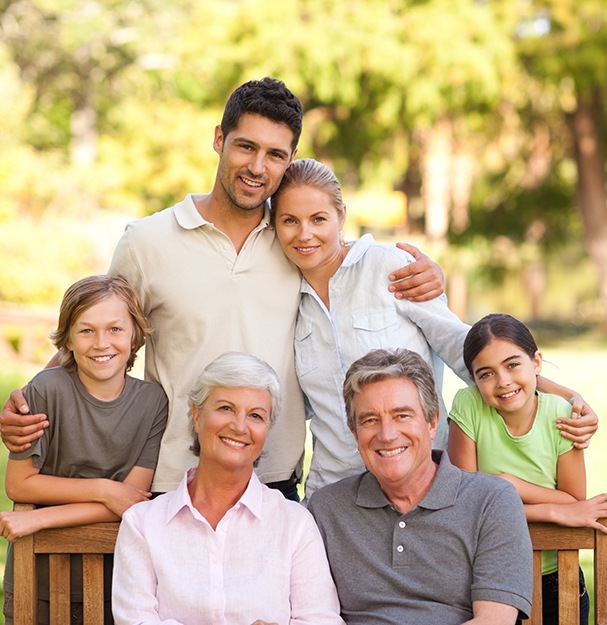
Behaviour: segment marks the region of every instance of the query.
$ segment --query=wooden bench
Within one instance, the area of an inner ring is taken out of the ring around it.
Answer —
[[[568,528],[549,523],[530,523],[529,528],[534,550],[534,574],[533,607],[529,625],[542,625],[542,617],[541,550],[558,550],[559,584],[559,625],[579,625],[579,582],[578,569],[579,563],[578,550],[585,549],[594,551],[594,625],[607,625],[607,535],[591,528]],[[607,519],[601,519],[602,524],[607,525]]]
[[[37,613],[36,554],[50,554],[50,606],[51,625],[64,625],[70,622],[69,615],[70,604],[69,583],[70,553],[83,554],[84,625],[103,625],[103,554],[114,552],[119,523],[102,523],[91,525],[42,531],[15,541],[14,625],[36,625]],[[559,573],[559,625],[579,625],[579,605],[578,550],[582,549],[594,551],[594,593],[595,625],[607,625],[607,534],[588,528],[568,528],[548,523],[530,523],[529,528],[534,550],[534,574],[533,609],[528,625],[542,625],[541,568],[541,550],[553,549],[558,551]],[[15,504],[18,510],[32,509],[29,505]],[[607,519],[602,519],[603,524],[607,525]]]
[[[50,621],[51,625],[65,625],[70,623],[70,554],[83,554],[83,603],[84,625],[103,625],[104,602],[103,581],[103,564],[104,554],[113,553],[119,526],[118,522],[95,524],[65,528],[44,530],[15,541],[14,548],[14,625],[37,625],[38,596],[36,554],[49,554],[49,573]],[[15,504],[15,510],[28,510],[34,507],[26,504]]]

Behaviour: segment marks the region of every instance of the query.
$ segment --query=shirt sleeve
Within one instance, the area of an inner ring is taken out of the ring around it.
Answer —
[[[459,319],[448,307],[446,295],[442,295],[427,302],[411,302],[407,300],[396,300],[399,314],[407,317],[420,328],[426,340],[433,350],[454,372],[459,378],[467,384],[471,384],[463,358],[463,344],[470,327]]]
[[[336,590],[331,574],[323,542],[320,533],[312,516],[308,513],[302,527],[300,538],[296,546],[292,561],[290,593],[291,593],[291,614],[290,625],[345,625],[340,615],[340,608]]]
[[[125,512],[120,527],[115,549],[112,588],[112,607],[115,625],[180,625],[184,624],[174,619],[161,619],[159,613],[156,592],[157,583],[156,574],[151,558],[147,540],[138,527],[137,518],[132,508]]]
[[[155,414],[151,424],[147,440],[135,465],[141,467],[155,469],[157,465],[158,457],[163,434],[166,427],[168,412],[168,400],[165,393],[160,385],[156,383],[148,382],[148,384],[153,386],[148,387],[147,392],[151,393],[154,392],[157,399],[155,406]]]
[[[138,294],[141,300],[146,316],[150,312],[147,301],[144,279],[144,275],[141,269],[141,264],[134,250],[132,228],[131,224],[128,224],[123,235],[117,244],[112,257],[108,271],[108,274],[123,277]]]
[[[39,469],[42,467],[47,456],[49,447],[49,443],[53,430],[52,415],[49,415],[48,405],[43,394],[37,391],[35,381],[30,381],[26,386],[24,390],[24,395],[32,414],[41,413],[46,414],[50,422],[50,426],[44,430],[41,437],[32,442],[31,446],[27,450],[20,452],[9,452],[9,460],[21,460],[31,458],[34,466]]]
[[[533,586],[533,553],[523,506],[519,496],[512,485],[506,484],[500,489],[496,489],[496,495],[488,501],[482,513],[477,546],[473,567],[473,581],[471,587],[471,601],[494,601],[514,606],[528,618],[531,608],[530,600]]]
[[[470,439],[478,443],[478,418],[483,412],[474,407],[474,396],[471,389],[459,389],[454,396],[452,407],[449,414],[449,419],[454,421]]]

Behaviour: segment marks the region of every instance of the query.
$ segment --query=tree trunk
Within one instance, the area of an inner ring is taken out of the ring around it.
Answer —
[[[452,153],[452,126],[450,120],[442,120],[435,123],[427,132],[423,140],[422,151],[422,193],[425,209],[425,231],[429,241],[445,243],[448,230],[451,193],[450,189]]]
[[[578,96],[578,106],[571,119],[571,126],[575,148],[578,173],[577,190],[577,202],[583,221],[586,246],[590,256],[598,268],[599,278],[599,290],[603,308],[603,325],[607,328],[607,197],[605,173],[605,156],[602,143],[601,121],[602,101],[600,89],[596,86],[592,91]]]

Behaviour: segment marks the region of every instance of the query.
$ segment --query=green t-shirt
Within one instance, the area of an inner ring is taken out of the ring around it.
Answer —
[[[476,443],[478,470],[490,474],[507,473],[534,484],[547,488],[556,489],[558,456],[573,449],[573,443],[561,436],[554,423],[558,417],[569,417],[571,413],[571,406],[566,400],[554,395],[538,393],[538,404],[536,416],[530,431],[521,436],[514,436],[510,434],[502,417],[483,401],[478,388],[474,386],[460,390],[456,394],[449,417]],[[557,571],[556,552],[544,552],[543,557],[542,574]]]

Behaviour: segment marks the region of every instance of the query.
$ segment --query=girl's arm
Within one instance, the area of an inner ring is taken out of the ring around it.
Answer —
[[[43,529],[81,525],[92,523],[119,521],[125,509],[137,501],[130,502],[128,496],[114,502],[114,512],[104,504],[94,502],[89,498],[88,502],[58,505],[22,512],[0,512],[0,532],[6,539],[11,541]],[[141,467],[134,467],[122,483],[113,481],[114,484],[123,485],[145,492],[151,485],[154,470]],[[76,478],[55,478],[61,480],[76,481]],[[93,482],[93,479],[78,479],[79,482]]]
[[[448,455],[452,463],[461,469],[471,472],[478,471],[476,442],[472,439],[460,428],[458,424],[451,420],[449,425],[448,448]]]
[[[607,515],[607,495],[601,494],[586,501],[586,474],[583,454],[582,450],[573,449],[559,456],[557,463],[557,489],[554,493],[566,494],[576,500],[570,503],[555,503],[548,500],[543,503],[525,505],[525,510],[528,521],[546,521],[569,527],[591,527],[607,533],[607,529],[596,520]]]
[[[67,478],[41,474],[33,464],[32,458],[21,460],[9,460],[6,469],[5,484],[7,495],[14,501],[44,505],[97,502],[105,505],[116,514],[121,516],[124,510],[135,503],[148,499],[150,494],[148,490],[154,470],[135,466],[122,483],[104,478]]]

